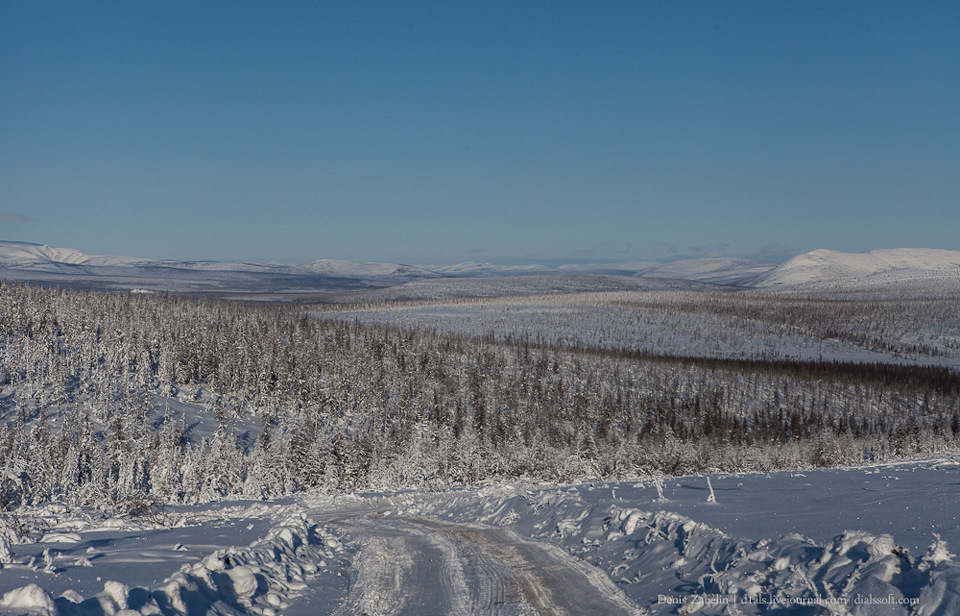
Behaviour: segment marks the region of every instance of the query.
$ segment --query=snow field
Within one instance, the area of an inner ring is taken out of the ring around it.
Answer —
[[[434,330],[504,342],[524,341],[589,348],[641,350],[655,354],[731,358],[753,358],[958,365],[956,315],[951,302],[897,302],[901,297],[896,291],[869,297],[837,297],[835,303],[825,302],[827,293],[805,297],[760,293],[657,291],[601,291],[570,294],[388,304],[318,313],[322,317]]]

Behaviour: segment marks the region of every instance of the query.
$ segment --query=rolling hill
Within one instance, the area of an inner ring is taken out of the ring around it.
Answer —
[[[291,293],[360,290],[387,287],[421,279],[441,277],[438,273],[406,265],[323,260],[297,265],[262,264],[234,262],[155,260],[132,257],[91,255],[78,250],[22,242],[0,241],[0,278],[10,281],[34,282],[69,287],[107,290],[138,289],[152,291],[233,293]]]
[[[860,253],[845,253],[826,249],[816,250],[796,256],[758,277],[750,286],[765,288],[786,287],[843,288],[859,288],[897,284],[948,281],[960,281],[960,251],[932,249],[901,248],[897,249],[881,249]]]

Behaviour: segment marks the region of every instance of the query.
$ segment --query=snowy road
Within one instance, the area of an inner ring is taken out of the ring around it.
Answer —
[[[357,513],[326,519],[324,523],[345,530],[359,546],[350,592],[344,604],[334,613],[338,616],[365,614],[370,616],[405,615],[557,615],[636,615],[646,613],[630,601],[603,572],[569,555],[560,548],[523,539],[508,529],[475,525],[456,524],[420,518],[387,517],[379,514]]]
[[[872,467],[713,477],[711,485],[701,476],[664,480],[659,491],[653,482],[613,482],[563,485],[508,483],[443,491],[376,492],[356,494],[305,494],[295,499],[177,506],[164,525],[107,517],[102,512],[49,506],[19,512],[20,536],[6,545],[8,552],[0,577],[0,615],[70,616],[123,613],[159,616],[309,616],[654,614],[666,616],[694,612],[707,616],[826,613],[865,616],[943,616],[960,614],[960,567],[957,563],[957,456]],[[705,502],[710,486],[716,491],[715,501]]]

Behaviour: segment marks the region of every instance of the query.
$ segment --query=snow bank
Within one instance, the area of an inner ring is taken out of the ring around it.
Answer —
[[[37,614],[53,614],[55,609],[53,600],[50,594],[34,583],[5,593],[0,600],[0,608],[7,608],[18,613]]]
[[[228,548],[215,551],[193,565],[186,565],[176,574],[168,579],[159,592],[152,593],[156,604],[164,614],[188,614],[205,613],[214,609],[219,613],[275,615],[308,588],[308,582],[320,575],[320,569],[326,566],[326,559],[335,560],[345,551],[339,541],[325,529],[311,525],[301,511],[292,510],[264,537],[247,548]]]
[[[218,549],[184,565],[155,589],[132,587],[115,580],[104,580],[101,591],[89,597],[89,588],[67,590],[55,598],[38,584],[30,584],[7,592],[0,600],[0,614],[46,614],[60,616],[87,616],[94,614],[109,616],[156,615],[173,616],[212,613],[272,616],[289,607],[294,600],[311,586],[327,588],[327,597],[335,598],[346,591],[337,590],[346,583],[341,573],[347,569],[347,548],[330,530],[311,523],[305,516],[301,507],[289,504],[271,507],[256,505],[234,511],[236,515],[260,514],[274,519],[268,533],[246,547],[236,546]],[[42,540],[56,542],[66,533],[47,533]],[[220,510],[221,516],[231,508]]]

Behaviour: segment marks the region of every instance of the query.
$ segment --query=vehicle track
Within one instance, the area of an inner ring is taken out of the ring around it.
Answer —
[[[438,615],[477,616],[575,616],[585,614],[600,616],[640,615],[647,612],[633,603],[600,570],[571,556],[558,547],[523,539],[508,529],[478,525],[455,524],[431,519],[410,517],[389,517],[377,514],[358,513],[336,516],[324,522],[345,530],[359,546],[350,592],[343,604],[334,612],[335,616],[431,616]]]

